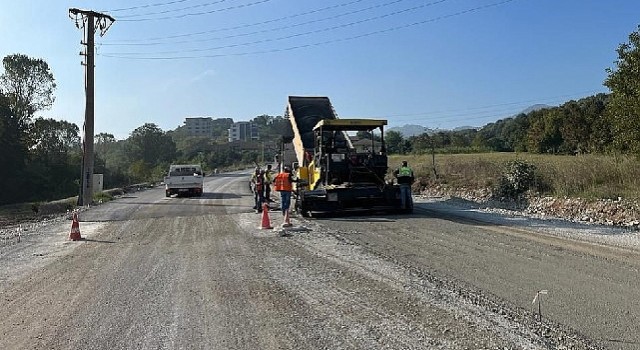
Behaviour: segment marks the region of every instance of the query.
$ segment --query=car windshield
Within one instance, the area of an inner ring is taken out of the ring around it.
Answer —
[[[170,176],[191,176],[195,174],[200,175],[201,175],[201,171],[198,169],[194,167],[182,167],[180,168],[175,168],[170,171]]]

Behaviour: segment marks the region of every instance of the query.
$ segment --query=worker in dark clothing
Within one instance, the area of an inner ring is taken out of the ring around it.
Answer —
[[[402,166],[394,171],[394,176],[395,176],[400,187],[401,207],[404,210],[409,209],[413,209],[413,203],[411,190],[411,186],[414,181],[414,174],[412,169],[408,166],[407,161],[403,161]]]
[[[258,214],[262,212],[262,208],[264,201],[264,171],[262,171],[257,167],[254,173],[251,178],[250,183],[251,189],[254,194],[255,203],[254,208]]]

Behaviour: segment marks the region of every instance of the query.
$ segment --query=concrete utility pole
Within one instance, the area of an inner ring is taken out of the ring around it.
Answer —
[[[95,48],[94,37],[96,28],[100,29],[100,35],[103,36],[111,25],[115,20],[111,16],[93,11],[69,8],[69,17],[75,21],[76,28],[85,28],[85,41],[80,43],[86,46],[86,51],[79,53],[84,56],[86,60],[83,64],[85,67],[85,89],[86,99],[83,148],[83,159],[80,192],[78,203],[79,206],[88,205],[92,204],[93,188],[94,146],[94,59]]]

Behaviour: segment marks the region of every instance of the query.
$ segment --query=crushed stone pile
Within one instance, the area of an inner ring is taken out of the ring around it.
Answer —
[[[546,196],[538,196],[529,193],[516,200],[502,198],[497,200],[490,189],[486,188],[477,189],[469,188],[453,188],[443,185],[436,185],[421,190],[417,195],[427,197],[440,197],[468,207],[483,208],[494,208],[520,212],[533,217],[562,219],[577,222],[602,225],[640,229],[640,205],[639,201],[620,198],[612,199],[601,199],[595,200],[579,198],[558,198]]]

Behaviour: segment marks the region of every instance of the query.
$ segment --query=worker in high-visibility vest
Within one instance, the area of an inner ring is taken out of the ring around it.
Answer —
[[[271,198],[271,188],[273,181],[273,177],[274,177],[273,173],[272,166],[271,164],[268,164],[265,171],[264,176],[264,198],[265,202],[274,202]]]
[[[411,190],[411,186],[414,181],[414,174],[412,169],[408,165],[406,160],[402,162],[402,166],[394,171],[394,176],[396,177],[398,185],[400,186],[401,208],[404,209],[413,209],[413,203]]]
[[[282,172],[279,173],[274,179],[274,190],[280,192],[281,200],[281,204],[282,214],[285,215],[289,210],[291,202],[291,197],[293,189],[293,182],[297,181],[291,172],[291,169],[287,166],[285,166]]]

